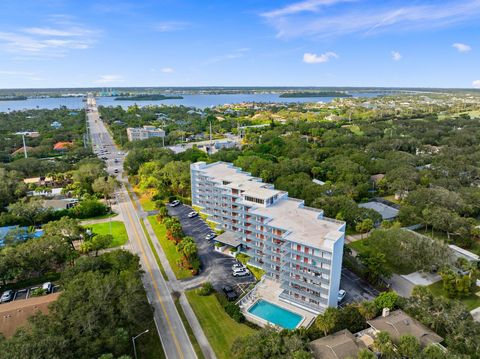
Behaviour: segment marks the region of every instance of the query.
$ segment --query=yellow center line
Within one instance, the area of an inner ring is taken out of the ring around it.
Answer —
[[[185,358],[182,352],[176,335],[173,330],[171,322],[166,310],[165,306],[161,298],[160,292],[153,275],[152,269],[149,262],[146,257],[144,250],[144,247],[142,243],[138,232],[134,224],[133,219],[131,215],[130,210],[127,205],[125,205],[127,214],[130,222],[134,230],[135,236],[140,246],[140,249],[149,273],[151,277],[154,286],[158,301],[160,302],[161,306],[168,324],[169,330],[174,340],[175,345],[178,352],[181,358]]]

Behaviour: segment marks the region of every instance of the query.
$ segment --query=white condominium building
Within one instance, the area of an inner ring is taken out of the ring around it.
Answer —
[[[273,185],[265,183],[229,163],[219,162],[209,164],[198,162],[191,165],[191,188],[193,205],[201,207],[202,212],[209,215],[209,219],[217,223],[219,228],[234,232],[241,238],[242,248],[251,258],[249,263],[265,270],[266,276],[280,283],[282,290],[279,299],[317,314],[322,312],[329,306],[337,306],[341,272],[345,230],[345,222],[324,218],[322,210],[306,207],[302,200],[289,198],[287,192],[274,189]]]
[[[161,129],[154,126],[146,126],[148,125],[138,128],[127,128],[127,136],[129,141],[145,140],[146,139],[156,137],[165,137],[165,131]]]

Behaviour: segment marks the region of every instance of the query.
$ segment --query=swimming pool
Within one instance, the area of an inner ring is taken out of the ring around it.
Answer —
[[[300,322],[302,321],[303,317],[297,314],[264,300],[258,300],[255,304],[248,309],[248,313],[266,321],[286,329],[295,329]]]

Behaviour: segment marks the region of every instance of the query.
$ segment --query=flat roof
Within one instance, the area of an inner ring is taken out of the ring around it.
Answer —
[[[216,241],[236,248],[240,245],[241,245],[241,241],[239,236],[238,233],[237,233],[230,231],[226,231],[213,239]]]
[[[379,202],[374,201],[370,201],[365,203],[359,204],[359,207],[364,208],[366,208],[374,210],[379,213],[382,217],[383,221],[384,220],[392,219],[398,216],[398,214],[399,210],[395,208]]]
[[[267,207],[255,207],[250,213],[272,218],[268,225],[289,231],[285,239],[311,246],[318,247],[324,244],[325,239],[329,239],[335,241],[344,234],[340,231],[344,225],[341,221],[329,220],[322,218],[323,212],[319,210],[303,207],[303,202],[289,198],[279,200],[272,205]]]

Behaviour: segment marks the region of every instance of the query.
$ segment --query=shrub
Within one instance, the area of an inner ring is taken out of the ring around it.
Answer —
[[[212,283],[210,282],[206,282],[202,284],[201,289],[200,287],[197,291],[197,294],[201,296],[207,296],[213,293],[214,289]]]
[[[33,290],[30,293],[30,297],[36,297],[44,295],[47,292],[42,288],[37,288]]]
[[[224,306],[224,308],[226,312],[231,318],[240,323],[242,323],[245,321],[245,317],[241,311],[239,306],[231,302],[227,302]]]
[[[374,299],[374,302],[378,309],[381,310],[384,308],[388,308],[392,311],[397,305],[398,295],[394,292],[384,292],[380,294]]]

